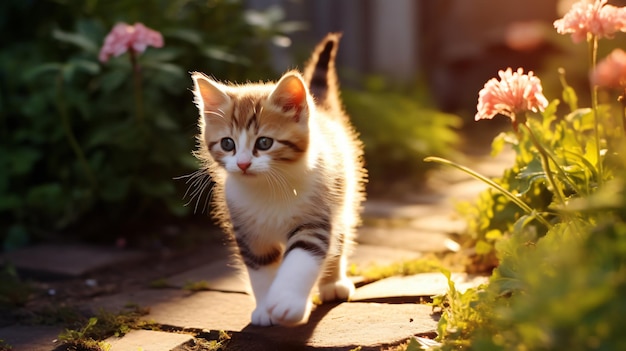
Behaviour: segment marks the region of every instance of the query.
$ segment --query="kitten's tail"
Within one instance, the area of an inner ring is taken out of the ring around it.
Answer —
[[[339,109],[339,93],[338,80],[335,65],[335,60],[341,35],[340,33],[329,33],[317,46],[305,68],[304,75],[305,80],[308,84],[310,92],[315,98],[317,105],[332,110]]]

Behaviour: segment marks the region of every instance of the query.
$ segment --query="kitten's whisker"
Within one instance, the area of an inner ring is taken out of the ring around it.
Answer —
[[[269,172],[272,177],[272,179],[276,185],[277,191],[274,192],[280,195],[281,199],[286,201],[289,200],[292,188],[287,180],[281,172],[280,172],[275,169],[273,169]]]
[[[203,208],[202,213],[206,213],[209,203],[211,197],[213,192],[213,188],[210,184],[209,186],[210,188],[206,196],[205,201]]]
[[[188,195],[190,190],[195,187],[195,186],[200,178],[201,180],[204,176],[208,176],[203,170],[199,170],[187,175],[178,177],[174,179],[178,179],[189,178],[184,182],[188,185],[191,181],[193,183],[192,184],[188,186],[184,195],[183,194],[183,199]]]
[[[189,185],[188,186],[183,196],[183,199],[188,198],[189,200],[183,206],[190,206],[195,200],[194,213],[197,213],[201,201],[207,187],[209,190],[204,201],[202,212],[203,212],[208,208],[208,204],[211,198],[213,181],[212,177],[207,173],[206,169],[200,169],[189,174],[177,177],[174,179],[186,179],[185,183]]]
[[[196,204],[194,208],[194,213],[197,213],[197,210],[203,194],[207,187],[211,187],[212,181],[209,176],[205,178],[203,178],[203,180],[199,187],[198,187],[197,191],[193,193],[198,195],[197,196],[193,195],[196,197]],[[210,190],[208,195],[207,193],[207,200],[210,196]]]

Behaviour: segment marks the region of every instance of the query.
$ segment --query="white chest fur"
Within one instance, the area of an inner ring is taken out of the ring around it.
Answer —
[[[304,178],[290,182],[284,182],[282,186],[271,185],[261,179],[238,179],[241,177],[232,177],[226,180],[225,188],[227,203],[233,217],[242,222],[247,228],[254,228],[254,233],[249,233],[263,236],[266,241],[283,241],[287,232],[293,229],[310,211],[310,199],[311,195],[309,180]]]

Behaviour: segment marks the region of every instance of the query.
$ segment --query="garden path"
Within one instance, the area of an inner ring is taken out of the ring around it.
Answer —
[[[430,273],[401,277],[396,276],[368,283],[357,274],[354,278],[358,288],[351,302],[322,305],[315,309],[308,324],[294,328],[273,327],[263,328],[248,325],[253,303],[245,276],[229,257],[226,248],[217,242],[202,250],[201,260],[190,260],[179,269],[168,269],[168,265],[149,267],[142,282],[114,285],[121,268],[140,263],[144,266],[152,264],[154,257],[139,253],[80,246],[44,246],[13,253],[2,258],[36,277],[56,277],[75,281],[74,289],[93,289],[93,295],[83,294],[74,302],[83,310],[120,311],[132,303],[149,308],[149,313],[142,318],[157,324],[159,330],[132,330],[121,338],[108,338],[112,351],[136,351],[207,350],[208,341],[219,339],[221,330],[229,334],[226,350],[351,350],[359,347],[363,350],[383,350],[406,341],[415,335],[430,337],[435,335],[438,317],[425,302],[433,295],[444,293],[447,289],[447,282],[441,273]],[[407,192],[401,200],[371,199],[364,206],[364,225],[359,231],[358,245],[351,259],[353,272],[364,272],[374,265],[383,266],[431,254],[457,250],[454,235],[463,232],[464,222],[455,213],[455,201],[472,199],[486,186],[453,169],[441,168],[430,175],[427,186],[417,192]],[[13,350],[48,351],[58,347],[57,335],[63,328],[57,325],[29,325],[11,324],[0,327],[0,339],[13,346]],[[512,153],[506,152],[495,158],[482,153],[466,156],[462,163],[488,176],[498,176],[512,161]],[[459,273],[452,276],[460,289],[485,282],[486,277],[474,277]],[[190,282],[198,283],[201,291],[189,291]],[[52,295],[54,283],[42,283]],[[182,260],[176,257],[166,262],[178,262]]]

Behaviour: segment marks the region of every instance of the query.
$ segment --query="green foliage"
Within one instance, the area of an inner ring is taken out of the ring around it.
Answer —
[[[183,289],[186,290],[193,292],[204,291],[210,290],[210,286],[208,282],[204,280],[199,280],[201,281],[189,281],[184,284]]]
[[[620,184],[612,183],[621,201],[616,207],[614,200],[616,193],[595,195],[580,205],[589,217],[555,225],[542,239],[536,241],[536,236],[529,232],[519,233],[498,243],[499,267],[495,270],[488,287],[468,291],[463,295],[456,294],[453,289],[446,299],[450,306],[445,308],[439,328],[440,336],[444,343],[443,350],[455,350],[461,345],[477,350],[582,350],[597,349],[616,350],[626,348],[626,338],[620,326],[626,306],[623,296],[626,292],[626,280],[624,276],[626,264],[626,224],[624,215],[625,201],[622,176]],[[597,207],[598,202],[606,205]]]
[[[477,256],[494,258],[498,263],[492,274],[489,284],[459,294],[451,281],[449,294],[435,300],[435,305],[443,309],[438,331],[441,350],[617,350],[626,348],[626,338],[620,326],[626,307],[626,254],[626,165],[624,157],[624,138],[626,134],[622,118],[623,107],[599,106],[579,108],[576,93],[562,80],[564,87],[563,98],[569,112],[562,117],[557,116],[559,100],[553,101],[541,115],[531,115],[514,123],[515,132],[502,134],[493,142],[493,151],[498,152],[508,143],[516,153],[515,164],[496,180],[508,195],[490,189],[481,194],[475,205],[467,205],[462,209],[469,220],[470,243],[475,245]],[[509,200],[511,194],[533,209],[530,214]],[[539,222],[538,218],[549,220],[548,224]]]
[[[0,176],[0,240],[7,251],[78,225],[89,240],[111,240],[123,226],[147,218],[167,219],[188,214],[182,198],[184,184],[176,184],[172,179],[197,169],[197,164],[191,153],[195,142],[197,111],[192,101],[188,71],[204,71],[220,79],[236,80],[266,78],[269,71],[267,43],[286,31],[300,29],[296,24],[283,22],[280,8],[271,8],[266,11],[245,11],[243,0],[226,0],[170,2],[164,1],[93,1],[85,2],[8,0],[0,4],[0,29],[16,34],[0,38],[3,49],[0,53]],[[98,62],[97,56],[105,35],[117,21],[142,22],[164,35],[165,47],[158,49],[150,48],[138,57],[137,66],[132,65],[129,54],[124,54],[105,63]]]
[[[365,146],[365,158],[371,182],[382,186],[387,189],[391,180],[423,180],[425,172],[433,166],[423,162],[423,158],[428,155],[437,155],[450,158],[454,156],[454,147],[458,141],[458,136],[454,128],[459,127],[462,122],[458,116],[442,113],[430,107],[424,93],[418,90],[408,93],[392,91],[380,80],[372,78],[365,89],[360,91],[345,89],[341,95],[348,112]]]
[[[0,339],[0,351],[12,351],[13,349],[13,347],[9,344],[4,341],[5,340]]]
[[[67,329],[59,335],[59,340],[66,346],[68,350],[83,350],[106,351],[111,347],[108,343],[102,342],[107,338],[113,336],[120,337],[135,329],[143,329],[150,328],[153,324],[140,319],[148,313],[148,310],[137,306],[128,306],[130,307],[118,313],[113,313],[102,310],[95,316],[90,318],[80,327],[76,329]]]
[[[9,308],[19,306],[24,306],[29,300],[34,289],[30,284],[21,280],[14,267],[10,265],[6,265],[0,269],[0,288],[0,311],[7,307]]]
[[[407,276],[421,273],[436,272],[440,271],[444,264],[438,258],[434,257],[426,257],[418,259],[408,260],[397,262],[387,265],[374,265],[360,271],[353,267],[352,268],[350,274],[362,276],[366,282],[371,282],[393,276]]]
[[[197,339],[196,344],[198,350],[217,351],[224,351],[228,349],[228,344],[230,341],[231,337],[226,331],[220,330],[219,333],[218,340],[209,340]]]
[[[112,345],[101,341],[94,340],[92,337],[88,336],[92,329],[94,329],[98,322],[98,318],[92,317],[82,329],[78,330],[66,330],[59,335],[59,340],[65,345],[67,350],[105,351],[108,351]]]
[[[564,215],[557,211],[564,206],[559,196],[563,196],[564,200],[587,196],[596,191],[601,180],[596,165],[598,163],[595,143],[593,110],[586,108],[578,108],[573,110],[562,119],[556,116],[559,100],[554,100],[540,116],[530,116],[526,121],[528,128],[548,154],[550,171],[554,174],[557,190],[550,184],[541,154],[537,149],[528,130],[521,128],[516,132],[502,133],[495,138],[492,145],[493,155],[497,154],[507,145],[515,151],[515,164],[510,168],[505,170],[502,177],[494,180],[500,185],[545,218],[555,223],[563,219]],[[471,244],[476,246],[476,254],[483,256],[495,256],[495,243],[534,221],[502,193],[490,188],[480,194],[475,203],[460,203],[458,209],[468,220],[468,234]],[[601,132],[607,136],[606,142],[618,148],[621,126],[611,114],[608,106],[603,106],[598,110],[599,117],[602,121]],[[576,94],[566,86],[568,105],[575,108]],[[538,236],[544,235],[548,229],[544,226],[535,226]],[[613,176],[611,168],[602,175],[607,179]],[[607,158],[604,162],[610,167],[613,160]]]

